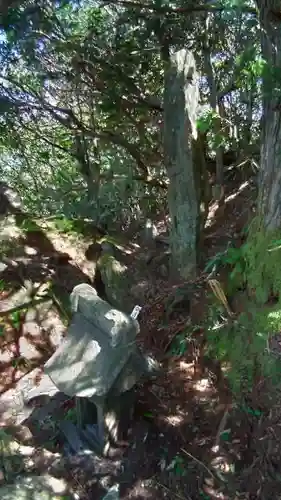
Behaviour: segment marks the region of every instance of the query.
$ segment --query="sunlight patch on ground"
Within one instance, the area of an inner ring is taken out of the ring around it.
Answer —
[[[250,182],[249,181],[245,181],[247,182],[242,183],[240,187],[232,194],[227,197],[226,196],[225,203],[227,203],[233,200],[243,191],[250,186]]]
[[[218,210],[218,205],[219,207],[217,200],[210,205],[207,219],[205,224],[205,228],[207,228],[211,226],[215,218],[217,210]]]
[[[184,417],[180,415],[170,415],[166,417],[167,422],[171,425],[174,426],[178,426],[184,423]]]
[[[210,389],[210,383],[208,378],[203,378],[194,384],[194,389],[198,391],[199,392],[204,392]]]
[[[188,363],[184,361],[180,361],[179,367],[180,365],[180,370],[184,372],[190,377],[191,376],[192,378],[194,371],[194,363]]]
[[[234,473],[234,465],[225,454],[221,453],[222,454],[218,454],[220,446],[217,446],[212,448],[212,452],[213,452],[218,455],[214,457],[211,463],[213,469],[214,469],[223,474],[230,474]]]
[[[24,245],[24,251],[26,255],[33,256],[38,254],[38,251],[32,247],[26,245],[25,247]]]
[[[206,228],[210,227],[213,223],[216,216],[217,210],[219,209],[219,205],[218,201],[215,201],[210,205],[207,219],[205,224],[205,228]],[[246,181],[233,193],[227,197],[226,196],[225,203],[226,204],[232,201],[238,197],[245,189],[247,189],[250,185],[249,181]]]
[[[152,484],[152,479],[148,479],[140,480],[136,480],[133,490],[130,491],[130,497],[132,500],[142,498],[146,500],[151,500],[154,498],[152,494],[149,490],[151,488]]]
[[[1,220],[0,223],[0,241],[3,242],[3,241],[11,243],[10,240],[12,239],[16,239],[22,236],[22,231],[21,229],[17,227],[14,216],[8,216]]]

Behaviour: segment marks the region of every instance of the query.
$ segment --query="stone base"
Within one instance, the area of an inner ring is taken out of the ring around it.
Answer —
[[[110,452],[111,447],[118,447],[118,443],[126,439],[132,418],[135,399],[135,391],[132,389],[120,394],[111,394],[104,400],[92,397],[91,400],[84,398],[76,398],[77,420],[77,424],[79,431],[88,442],[92,444],[93,449],[99,454],[106,455]]]

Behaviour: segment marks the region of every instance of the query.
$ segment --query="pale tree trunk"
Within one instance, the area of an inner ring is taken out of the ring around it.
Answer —
[[[263,56],[268,65],[264,72],[263,87],[263,132],[261,152],[261,166],[259,186],[259,212],[263,220],[265,228],[269,230],[273,230],[281,227],[281,82],[280,78],[281,72],[281,45],[280,0],[257,0],[257,4],[260,10],[261,40]]]
[[[87,184],[87,198],[89,202],[93,202],[97,204],[99,199],[100,181],[100,159],[99,148],[95,143],[92,147],[94,154],[94,158],[90,161],[88,147],[84,136],[80,134],[76,134],[75,151],[80,170]]]
[[[165,164],[169,178],[168,201],[171,220],[171,243],[173,271],[185,279],[193,278],[196,274],[198,236],[200,221],[199,198],[196,174],[192,151],[193,139],[197,138],[196,123],[196,117],[199,97],[198,82],[194,57],[188,50],[183,49],[170,56],[170,61],[165,73],[164,110],[164,144]]]

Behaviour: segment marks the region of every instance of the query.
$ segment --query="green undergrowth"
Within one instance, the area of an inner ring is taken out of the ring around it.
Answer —
[[[34,220],[30,217],[26,216],[21,216],[23,217],[18,217],[17,224],[23,232],[32,232],[40,230],[49,229],[54,229],[62,233],[69,234],[79,234],[85,236],[93,236],[101,237],[102,235],[99,230],[94,224],[92,220],[78,219],[72,219],[62,216],[52,217],[48,217],[45,219],[38,219]]]
[[[23,217],[17,220],[18,227],[25,233],[48,231],[56,231],[63,234],[75,237],[79,236],[96,243],[101,243],[105,242],[110,243],[116,246],[123,246],[124,242],[121,238],[115,235],[104,234],[103,230],[95,225],[94,221],[87,219],[70,219],[63,216],[53,217],[43,219],[36,219],[36,221],[28,217]]]
[[[220,309],[213,307],[209,312],[209,319],[207,329],[207,335],[208,345],[207,354],[211,357],[219,360],[224,368],[225,374],[234,393],[239,394],[247,392],[251,390],[256,380],[261,377],[265,379],[270,378],[271,385],[277,387],[281,382],[281,358],[271,353],[268,347],[268,340],[271,334],[281,331],[281,309],[280,305],[258,309],[256,305],[251,305],[249,309],[248,313],[242,313],[239,317],[232,320],[222,319]]]
[[[250,292],[254,293],[256,302],[260,304],[266,303],[269,297],[273,294],[281,299],[281,231],[265,232],[257,218],[251,225],[247,241],[244,245],[243,252],[243,265],[241,266],[243,270],[243,278]]]
[[[281,381],[281,358],[268,351],[268,339],[270,335],[281,331],[281,231],[265,232],[259,220],[255,219],[249,227],[246,242],[239,248],[229,246],[227,250],[218,254],[208,263],[207,267],[217,270],[221,267],[227,267],[229,271],[226,293],[230,303],[236,296],[238,290],[244,290],[245,298],[242,302],[243,312],[231,319],[223,310],[222,304],[210,305],[207,325],[208,355],[220,360],[225,369],[226,375],[234,392],[238,393],[251,390],[255,381],[261,377],[270,379],[271,385],[278,386]],[[274,296],[277,301],[275,305],[270,304],[270,299]]]
[[[64,217],[60,218],[57,218],[52,221],[52,223],[55,229],[62,233],[69,234],[77,235],[81,235],[86,238],[90,238],[94,242],[100,243],[107,242],[118,246],[118,245],[122,246],[123,244],[122,239],[115,235],[102,234],[99,228],[95,226],[94,221],[81,219],[68,219]]]
[[[238,288],[247,288],[251,295],[258,304],[265,304],[270,296],[274,295],[281,298],[281,230],[266,232],[262,227],[260,220],[257,217],[251,224],[247,230],[247,241],[240,247],[230,246],[224,251],[219,253],[209,261],[205,269],[206,272],[213,271],[217,271],[224,266],[229,269],[228,284],[228,293],[233,295]]]
[[[7,256],[12,257],[15,253],[15,247],[17,244],[17,239],[15,238],[10,238],[12,239],[8,240],[1,241],[0,246],[0,259]]]

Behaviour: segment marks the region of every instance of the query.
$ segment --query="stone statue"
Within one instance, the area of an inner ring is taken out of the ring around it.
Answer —
[[[73,317],[64,340],[57,350],[45,365],[45,371],[55,387],[65,394],[76,399],[78,431],[69,421],[62,423],[62,430],[74,451],[79,452],[84,447],[83,440],[88,442],[89,447],[102,454],[108,454],[111,447],[124,437],[123,431],[128,429],[132,413],[134,398],[134,386],[143,376],[153,374],[158,367],[156,362],[151,358],[142,354],[136,344],[136,336],[139,330],[139,324],[136,320],[111,306],[99,297],[95,289],[85,283],[75,287],[71,295],[71,306]]]

